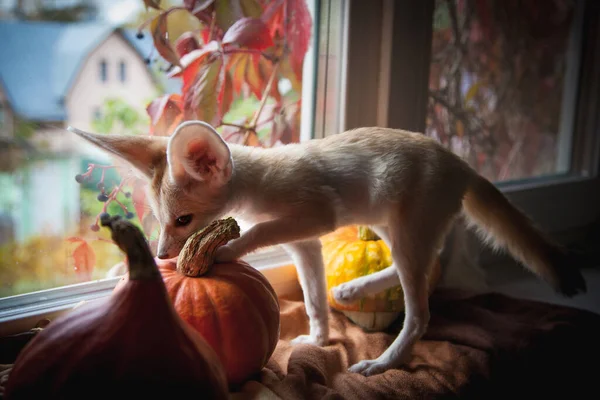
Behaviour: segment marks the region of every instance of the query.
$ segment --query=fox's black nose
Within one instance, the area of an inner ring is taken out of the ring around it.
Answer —
[[[161,253],[160,255],[159,253],[157,257],[160,259],[166,259],[170,258],[168,254],[169,253]]]

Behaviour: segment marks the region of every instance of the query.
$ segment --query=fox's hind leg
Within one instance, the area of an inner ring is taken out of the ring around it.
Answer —
[[[376,360],[363,360],[350,367],[349,371],[363,374],[367,376],[377,374],[391,368],[397,368],[406,362],[410,357],[415,344],[425,332],[430,318],[428,292],[428,280],[427,275],[431,268],[438,250],[450,227],[453,220],[460,210],[460,198],[457,197],[453,203],[451,199],[442,206],[437,207],[424,203],[417,204],[400,212],[392,219],[388,229],[394,268],[397,273],[404,292],[405,315],[403,326],[399,334],[392,344]]]

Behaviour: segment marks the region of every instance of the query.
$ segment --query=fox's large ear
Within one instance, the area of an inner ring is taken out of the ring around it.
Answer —
[[[170,177],[174,183],[181,184],[188,182],[190,178],[196,180],[219,186],[229,181],[233,168],[233,162],[229,147],[218,132],[210,125],[201,121],[186,121],[178,126],[169,139],[167,150],[167,159]]]
[[[164,159],[166,154],[167,138],[163,137],[140,136],[118,135],[103,135],[86,132],[69,126],[67,129],[75,133],[79,136],[99,147],[117,156],[130,164],[146,178],[151,179],[156,165]]]

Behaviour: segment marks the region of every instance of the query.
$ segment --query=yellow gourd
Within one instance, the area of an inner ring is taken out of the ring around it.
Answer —
[[[383,330],[394,321],[404,309],[404,301],[402,287],[399,285],[388,289],[380,293],[363,298],[350,305],[344,305],[337,303],[333,297],[331,290],[334,287],[357,278],[385,269],[393,263],[390,249],[372,230],[363,226],[347,226],[321,237],[322,249],[326,275],[329,306],[343,313],[356,324],[367,330]],[[428,277],[429,281],[429,293],[431,294],[440,277],[441,272],[439,260],[437,258]]]

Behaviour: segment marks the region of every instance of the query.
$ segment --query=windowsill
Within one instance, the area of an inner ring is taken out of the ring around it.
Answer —
[[[558,185],[565,184],[573,184],[587,181],[593,178],[590,177],[566,174],[558,174],[519,180],[494,182],[494,183],[504,194],[508,194],[516,192],[521,192],[543,188],[547,188]]]
[[[44,290],[12,296],[0,299],[0,337],[26,331],[35,326],[39,320],[46,318],[53,319],[74,307],[82,301],[87,302],[103,298],[110,295],[120,278],[116,277]],[[296,270],[289,256],[279,248],[274,248],[265,251],[250,255],[244,258],[247,263],[257,268],[269,281],[279,296],[289,296],[296,292],[298,288]]]

